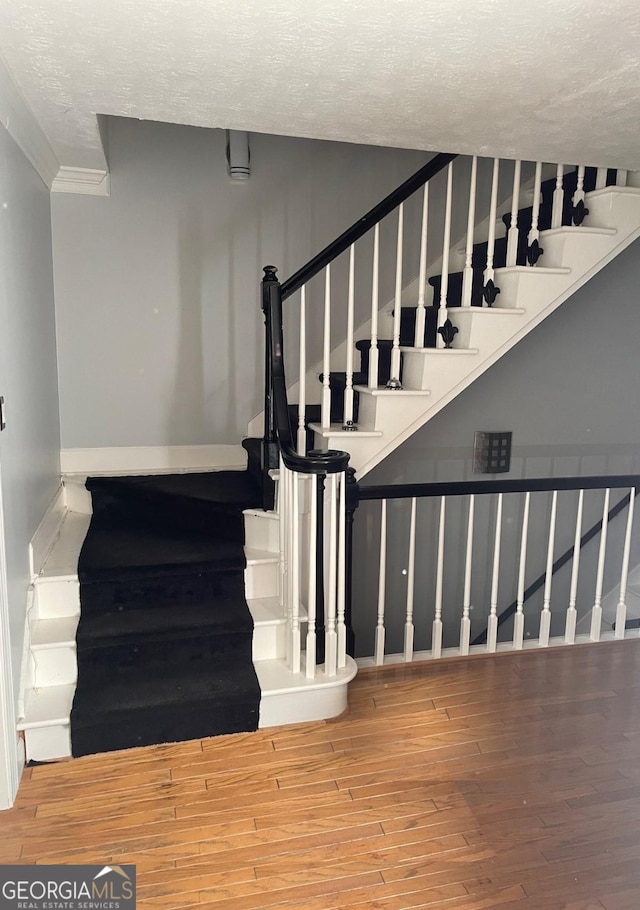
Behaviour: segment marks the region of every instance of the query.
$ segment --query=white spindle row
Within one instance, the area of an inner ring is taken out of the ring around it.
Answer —
[[[534,527],[537,540],[541,532],[540,515],[533,522],[535,493],[523,492],[518,540],[518,555],[513,566],[517,571],[517,590],[510,648],[518,650],[526,646],[548,647],[552,639],[552,593],[558,555],[556,546],[560,508],[558,490],[553,490],[550,497],[549,518],[545,525],[545,568],[540,580],[544,585],[536,639],[525,633],[525,624],[533,626],[532,618],[527,611],[527,575],[535,574],[539,547],[533,548],[530,543]],[[435,659],[442,657],[444,643],[449,652],[465,656],[471,652],[472,632],[474,545],[479,536],[486,536],[486,532],[479,524],[475,495],[469,495],[462,558],[456,557],[452,571],[463,571],[459,639],[443,643],[444,618],[450,630],[454,616],[443,617],[445,587],[445,534],[447,522],[446,498],[442,496],[439,503],[432,630],[430,656]],[[426,558],[417,545],[419,501],[415,496],[410,500],[407,563],[402,572],[406,582],[402,660],[409,662],[415,658],[416,625],[424,616],[425,604],[419,601],[416,609],[416,562]],[[486,650],[491,653],[498,651],[501,571],[503,567],[505,506],[504,493],[495,494],[495,518],[493,525],[489,612],[486,621]],[[585,502],[585,491],[580,489],[577,493],[568,601],[565,606],[555,602],[554,609],[565,616],[562,643],[575,644],[578,613],[578,588]],[[382,499],[380,517],[379,564],[374,660],[377,666],[384,664],[387,635],[388,608],[386,601],[389,569],[387,500]],[[589,637],[594,641],[600,640],[602,633],[602,599],[606,560],[611,490],[607,488],[604,492],[593,605],[589,610],[591,627]],[[635,492],[632,488],[629,496],[615,628],[616,638],[625,638],[626,596],[631,555]],[[573,510],[567,515],[567,497],[563,509],[573,530]],[[512,500],[507,520],[513,525],[514,517]],[[479,635],[483,630],[477,627],[474,634]],[[455,536],[462,537],[461,529]]]
[[[280,534],[280,572],[281,598],[287,625],[285,662],[293,674],[303,672],[312,680],[316,675],[317,609],[317,549],[322,547],[325,554],[323,584],[324,598],[325,646],[324,673],[333,677],[346,663],[346,477],[344,473],[327,475],[323,500],[319,500],[316,477],[288,470],[281,459],[278,492],[278,506]],[[321,540],[316,535],[318,512],[322,509],[325,538]],[[305,652],[302,648],[302,626],[305,620],[304,605],[306,609],[307,630],[304,640]],[[304,503],[308,504],[308,521],[303,520]],[[303,563],[307,570],[305,584]]]
[[[460,168],[460,182],[453,181],[458,172],[453,161],[448,164],[434,189],[428,181],[420,191],[422,207],[419,238],[407,237],[404,202],[389,216],[393,231],[382,233],[380,221],[357,244],[362,244],[365,262],[368,249],[372,251],[372,271],[369,343],[368,388],[378,388],[386,383],[389,388],[400,388],[403,289],[406,278],[403,262],[413,261],[417,270],[417,293],[413,342],[416,347],[424,347],[427,307],[432,304],[438,308],[437,325],[440,329],[452,314],[451,303],[467,306],[481,303],[473,300],[474,272],[474,247],[478,227],[476,219],[486,223],[487,253],[481,281],[486,290],[483,305],[492,305],[499,288],[496,279],[498,230],[500,215],[509,211],[509,225],[506,235],[506,266],[518,265],[519,238],[525,226],[519,222],[520,202],[532,192],[531,225],[527,235],[528,264],[535,265],[539,255],[543,162],[536,162],[533,179],[523,161],[515,160],[509,181],[510,193],[505,201],[506,180],[501,178],[500,158],[490,160],[491,181],[489,198],[480,198],[478,190],[481,159],[473,155],[468,172]],[[357,430],[354,420],[354,374],[359,370],[354,364],[354,342],[364,327],[356,328],[356,315],[359,290],[356,285],[356,242],[348,248],[348,279],[346,294],[341,290],[337,298],[346,302],[345,351],[343,364],[333,364],[332,342],[332,264],[324,268],[324,306],[322,362],[321,424],[326,430],[331,424],[331,413],[341,412],[343,429]],[[308,351],[307,309],[310,301],[307,285],[300,290],[299,386],[296,443],[299,454],[306,452],[306,413],[311,361]],[[564,164],[556,164],[550,219],[552,229],[561,227],[568,175]],[[393,322],[387,322],[385,307],[390,301],[380,299],[382,263],[392,258],[390,248],[385,255],[383,240],[394,249]],[[460,301],[450,301],[452,267],[451,257],[463,242],[465,248]],[[343,401],[332,403],[331,371],[344,368],[346,373]],[[585,202],[585,165],[578,165],[575,177],[575,188],[571,200],[574,208]],[[380,340],[391,335],[391,364],[389,376],[380,376]],[[464,237],[452,238],[453,214],[459,205],[464,206],[466,228]],[[427,280],[431,271],[440,273],[440,290],[431,302],[427,298]],[[607,168],[598,168],[595,179],[595,187],[604,187],[608,178]],[[416,260],[410,260],[405,249],[407,240],[416,248]],[[616,185],[626,185],[626,171],[617,170]],[[442,246],[429,240],[441,230],[438,222],[442,223]],[[438,334],[435,340],[439,348],[446,344]]]

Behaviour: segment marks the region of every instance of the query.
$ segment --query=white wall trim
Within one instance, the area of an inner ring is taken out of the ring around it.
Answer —
[[[51,185],[51,191],[58,193],[86,194],[100,196],[110,196],[110,176],[108,171],[101,169],[61,166]]]
[[[60,485],[54,497],[31,540],[29,546],[29,553],[30,575],[32,582],[41,571],[45,561],[59,535],[61,526],[66,512],[64,493],[64,487]]]
[[[0,475],[0,809],[8,808],[13,805],[17,793],[22,765],[16,735],[16,720],[14,704],[14,692],[10,637],[10,630],[5,552],[4,521],[2,506],[1,479]]]
[[[45,134],[24,97],[17,86],[2,55],[0,53],[0,121],[33,166],[47,187],[50,188],[60,168],[58,160]]]
[[[138,474],[218,470],[243,470],[246,466],[246,453],[240,445],[221,445],[168,446],[118,447],[61,449],[61,469],[63,474]]]

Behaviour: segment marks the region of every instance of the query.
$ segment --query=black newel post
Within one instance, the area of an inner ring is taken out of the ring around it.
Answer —
[[[355,636],[352,621],[353,566],[353,528],[355,512],[359,504],[359,486],[355,477],[355,470],[352,466],[346,469],[346,529],[345,582],[346,586],[345,599],[346,649],[348,655],[353,657],[355,653]]]
[[[325,656],[325,620],[324,597],[324,499],[325,475],[316,474],[317,496],[316,523],[316,664],[324,664]]]
[[[273,496],[271,485],[267,483],[268,470],[277,469],[279,464],[278,443],[276,430],[275,409],[272,375],[272,346],[270,300],[270,290],[272,286],[278,284],[276,267],[269,265],[264,268],[264,276],[262,280],[262,307],[265,324],[265,373],[264,396],[264,432],[261,449],[261,463],[263,486],[263,507],[269,509],[273,507]]]

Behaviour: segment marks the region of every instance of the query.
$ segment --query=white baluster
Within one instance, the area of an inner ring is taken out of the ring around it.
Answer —
[[[328,522],[329,536],[329,549],[327,582],[325,586],[325,600],[327,608],[325,642],[325,675],[330,676],[336,675],[337,667],[336,597],[337,591],[337,543],[338,533],[337,510],[337,475],[331,473],[328,477],[329,495],[329,518]]]
[[[608,170],[607,168],[598,168],[596,174],[596,180],[595,189],[600,189],[606,187],[607,174]]]
[[[412,498],[411,505],[408,563],[407,575],[406,616],[404,638],[404,659],[407,663],[413,659],[414,626],[413,622],[414,600],[415,568],[415,544],[416,522],[416,498]]]
[[[331,334],[330,328],[331,296],[331,267],[328,263],[325,273],[324,329],[323,346],[323,384],[321,404],[321,422],[323,428],[329,428],[330,424],[331,403],[330,372]]]
[[[446,497],[442,496],[441,499],[440,509],[436,579],[435,604],[435,614],[432,629],[432,657],[436,659],[441,657],[443,628],[442,617],[443,595],[444,551]]]
[[[581,549],[580,546],[581,540],[584,491],[580,489],[579,493],[576,519],[570,589],[569,604],[567,612],[565,630],[565,644],[575,644],[575,638],[577,615],[576,605],[580,558]]]
[[[374,227],[372,285],[371,320],[371,332],[369,356],[368,388],[377,388],[379,380],[378,318],[379,304],[379,222]]]
[[[453,186],[453,162],[450,162],[447,168],[447,183],[443,243],[441,284],[438,315],[438,327],[442,327],[448,318],[447,302],[448,296],[449,266],[451,239],[452,196]],[[444,340],[438,334],[438,347],[444,347]]]
[[[556,173],[556,184],[553,195],[552,206],[551,228],[558,228],[562,226],[562,221],[564,198],[563,182],[564,170],[564,165],[558,163]]]
[[[337,581],[337,668],[344,668],[346,663],[346,627],[345,618],[346,596],[346,475],[342,472],[338,477],[339,498],[338,513],[338,558]]]
[[[615,185],[619,187],[625,187],[627,184],[628,170],[624,169],[618,169],[616,172],[616,181]]]
[[[469,505],[466,550],[463,604],[463,615],[461,620],[460,639],[460,651],[461,655],[468,655],[469,651],[470,643],[471,620],[470,619],[471,597],[471,584],[473,541],[474,513],[475,498],[472,494],[469,498]]]
[[[291,662],[290,666],[291,672],[295,674],[300,672],[301,652],[300,607],[300,525],[299,488],[301,475],[291,472],[292,480],[292,557],[291,576],[292,598],[291,621],[290,633],[291,637]]]
[[[557,491],[553,490],[549,530],[547,556],[543,602],[543,608],[540,621],[539,642],[539,647],[548,647],[549,643],[551,622],[551,613],[550,609],[553,572],[553,563],[557,507]]]
[[[418,287],[418,301],[416,311],[416,316],[414,342],[415,347],[424,348],[425,344],[425,337],[426,315],[425,304],[426,282],[427,254],[428,212],[429,188],[428,181],[424,186],[421,233]]]
[[[462,306],[471,306],[472,294],[473,273],[472,264],[474,235],[477,179],[477,156],[473,156],[472,160],[467,227],[465,257],[465,265],[463,273],[462,298]]]
[[[488,618],[487,635],[487,650],[495,653],[497,645],[498,620],[497,611],[501,545],[501,535],[503,500],[503,494],[499,492],[497,502],[492,575],[492,583],[490,601],[490,613]]]
[[[385,627],[384,623],[385,607],[386,567],[386,544],[387,522],[387,502],[384,498],[381,502],[381,523],[379,557],[379,571],[377,617],[377,622],[375,640],[375,664],[379,666],[384,663],[385,641]]]
[[[538,161],[535,167],[532,213],[532,222],[527,241],[529,248],[536,244],[536,249],[539,244],[539,239],[540,235],[539,228],[539,216],[541,201],[541,186],[542,162]],[[528,255],[527,260],[527,265],[535,265],[537,258],[531,263]]]
[[[393,337],[391,359],[390,379],[387,385],[391,388],[400,388],[400,362],[401,356],[400,347],[402,282],[404,206],[402,202],[398,208],[398,220],[396,254],[396,268],[394,302]]]
[[[497,202],[499,179],[499,159],[494,157],[492,181],[489,222],[487,254],[487,262],[483,277],[484,288],[491,282],[490,288],[495,285],[495,272],[493,267],[495,252],[496,229],[497,213]],[[483,305],[488,302],[484,300]]]
[[[629,502],[622,564],[619,597],[616,614],[615,637],[619,639],[625,637],[626,615],[627,611],[626,598],[632,532],[633,526],[633,515],[635,495],[635,488],[631,488],[629,495]]]
[[[290,631],[292,623],[292,586],[291,582],[292,560],[292,535],[293,525],[291,511],[291,472],[282,464],[281,469],[281,476],[283,511],[281,518],[285,529],[285,539],[283,569],[283,607],[286,620],[285,653],[285,661],[290,669],[292,664],[291,639]]]
[[[522,649],[524,636],[524,604],[526,557],[529,517],[530,501],[530,492],[525,493],[525,500],[522,527],[517,593],[517,600],[516,613],[514,619],[514,649]]]
[[[601,605],[605,563],[608,527],[608,514],[610,494],[610,489],[606,489],[603,508],[602,525],[599,550],[594,603],[592,611],[590,637],[592,641],[599,641],[601,632],[602,610]]]
[[[354,338],[354,308],[355,304],[354,293],[355,259],[355,246],[353,243],[350,248],[348,288],[348,303],[346,349],[346,383],[344,397],[344,424],[343,429],[355,429],[353,418],[354,399],[353,382]]]
[[[510,225],[508,232],[507,243],[506,266],[515,266],[517,261],[518,241],[519,236],[518,221],[519,196],[521,173],[521,160],[516,160],[514,166],[514,171]]]
[[[278,592],[282,606],[284,618],[287,618],[287,553],[289,521],[287,517],[287,487],[286,470],[281,454],[279,460],[278,485],[278,540],[280,557],[279,561]]]
[[[310,482],[309,525],[309,550],[307,609],[308,617],[306,643],[306,677],[310,679],[315,678],[316,659],[316,592],[317,576],[316,572],[317,548],[317,515],[318,503],[316,477],[312,476]]]
[[[299,392],[298,415],[297,446],[297,453],[301,455],[306,455],[306,430],[305,426],[306,416],[306,287],[304,284],[301,289],[300,312],[299,364]]]
[[[577,182],[575,191],[572,198],[572,204],[575,208],[580,202],[584,202],[585,198],[584,184],[585,170],[585,166],[579,166],[577,170]]]

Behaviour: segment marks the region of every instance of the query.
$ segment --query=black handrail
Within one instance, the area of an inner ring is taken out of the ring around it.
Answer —
[[[640,475],[635,475],[567,477],[476,481],[444,482],[424,484],[385,485],[359,486],[359,500],[396,499],[498,493],[520,493],[544,491],[640,487]]]
[[[281,288],[276,276],[277,270],[274,266],[266,266],[262,284],[263,302],[269,347],[267,351],[267,360],[270,371],[270,381],[267,385],[265,403],[266,435],[272,434],[268,443],[277,442],[286,467],[296,472],[312,474],[329,474],[345,471],[348,465],[349,453],[336,450],[323,451],[313,450],[306,455],[301,455],[296,452],[291,429],[284,362]]]
[[[386,216],[457,157],[455,154],[439,153],[349,228],[282,284],[281,289],[282,300],[286,299],[298,289],[305,284],[327,265],[359,239]]]
[[[601,531],[603,522],[601,518],[581,536],[579,546],[580,550]],[[524,590],[523,603],[544,586],[546,579],[546,572],[544,572]],[[552,575],[556,574],[564,565],[570,561],[574,553],[574,546],[572,544],[552,565]],[[516,613],[519,601],[515,600],[497,616],[497,626],[499,627]],[[608,512],[607,520],[608,524],[629,505],[631,496],[628,494]],[[471,642],[472,646],[486,643],[487,639],[487,629],[486,629]]]

